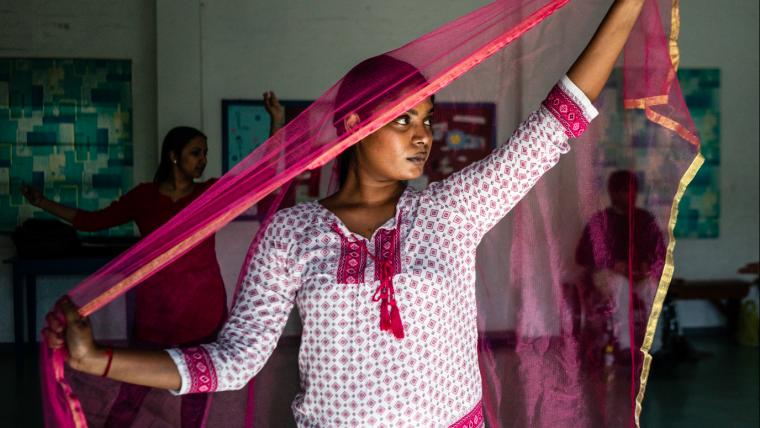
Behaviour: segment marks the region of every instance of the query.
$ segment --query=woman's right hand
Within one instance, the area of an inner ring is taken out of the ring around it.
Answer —
[[[25,184],[21,185],[21,191],[22,195],[26,198],[28,202],[34,206],[39,207],[41,203],[44,199],[44,195],[37,189],[32,186]]]
[[[272,123],[281,127],[284,125],[285,119],[285,112],[284,108],[280,103],[276,95],[273,91],[267,91],[262,94],[263,102],[264,100],[265,109],[270,116]]]
[[[280,103],[277,97],[273,91],[267,91],[262,94],[266,111],[267,111],[270,116],[270,137],[279,131],[285,124],[285,112],[284,108]]]
[[[57,303],[53,310],[46,315],[46,326],[43,330],[43,338],[50,348],[55,349],[63,347],[67,350],[66,362],[74,369],[87,372],[91,371],[90,366],[98,365],[100,351],[94,340],[90,323],[88,318],[80,316],[78,309],[68,296],[64,296]]]

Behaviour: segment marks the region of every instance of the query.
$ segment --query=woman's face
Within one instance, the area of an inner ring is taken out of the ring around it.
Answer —
[[[198,136],[190,140],[190,142],[183,147],[179,158],[176,163],[177,168],[184,174],[195,179],[202,176],[207,163],[207,151],[208,153],[206,138]]]
[[[356,147],[355,157],[356,165],[364,176],[379,181],[398,181],[418,178],[423,172],[424,165],[429,156],[432,142],[432,124],[433,102],[428,98],[361,141]]]

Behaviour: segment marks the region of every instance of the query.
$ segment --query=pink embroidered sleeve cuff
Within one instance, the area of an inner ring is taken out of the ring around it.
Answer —
[[[565,75],[550,92],[542,104],[563,127],[568,138],[579,137],[585,131],[589,124],[599,113],[585,94]]]
[[[178,369],[182,382],[179,390],[169,390],[173,395],[181,395],[191,393],[206,393],[216,391],[218,385],[217,374],[209,353],[201,346],[178,349],[170,349],[166,350]]]

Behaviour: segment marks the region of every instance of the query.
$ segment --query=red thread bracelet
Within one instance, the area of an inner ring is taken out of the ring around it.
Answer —
[[[108,374],[110,370],[113,358],[113,349],[109,347],[105,349],[105,351],[108,356],[108,361],[105,369],[101,377],[106,377]]]

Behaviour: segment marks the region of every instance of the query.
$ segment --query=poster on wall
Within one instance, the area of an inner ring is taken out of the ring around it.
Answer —
[[[0,58],[0,232],[8,233],[27,218],[51,218],[48,214],[28,203],[19,191],[23,183],[35,186],[51,200],[84,210],[95,210],[105,207],[131,189],[133,172],[132,97],[131,60],[77,59]],[[127,236],[136,234],[133,225],[127,224],[97,233],[112,236]]]
[[[464,103],[436,102],[433,120],[433,142],[430,155],[426,164],[423,180],[427,182],[431,182],[440,180],[470,164],[487,156],[495,146],[496,129],[494,124],[495,118],[495,103]]]
[[[223,135],[222,142],[223,172],[226,172],[257,148],[269,137],[270,119],[262,100],[222,100],[222,111]],[[320,185],[322,174],[322,169],[304,172],[294,179],[288,188],[280,206],[284,208],[292,206],[297,203],[314,200],[320,197]],[[264,217],[273,199],[277,196],[277,192],[265,198],[237,218],[243,220],[259,220]],[[312,102],[306,101],[279,100],[285,111],[285,121],[289,122],[308,107]]]

